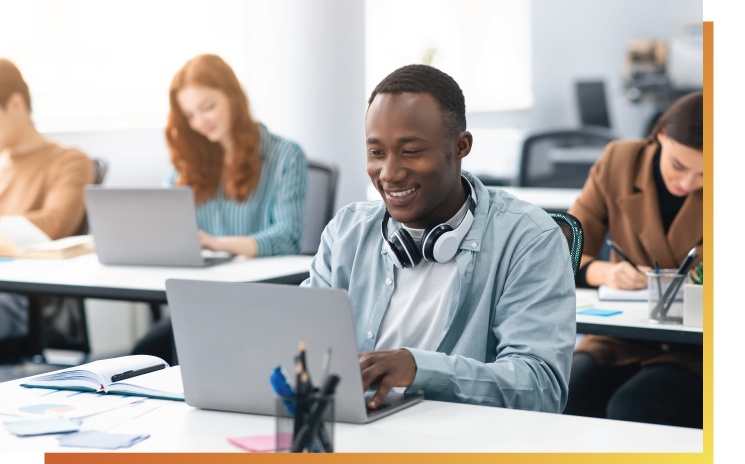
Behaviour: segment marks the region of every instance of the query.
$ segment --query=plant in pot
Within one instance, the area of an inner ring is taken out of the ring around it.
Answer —
[[[683,323],[688,326],[703,327],[703,263],[700,263],[695,269],[690,272],[690,277],[691,283],[686,283],[684,291],[684,312]]]

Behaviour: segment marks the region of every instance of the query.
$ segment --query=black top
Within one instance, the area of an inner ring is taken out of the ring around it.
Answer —
[[[674,219],[683,205],[687,197],[686,196],[680,197],[674,195],[667,190],[661,174],[660,163],[660,148],[658,148],[654,158],[654,177],[663,227],[665,234],[667,234]]]
[[[657,148],[653,162],[654,178],[663,228],[666,236],[673,221],[685,202],[687,196],[679,197],[674,195],[668,191],[662,178],[660,166],[661,148]],[[594,288],[587,283],[586,278],[587,267],[591,264],[587,262],[577,273],[575,282],[578,287],[586,287]]]

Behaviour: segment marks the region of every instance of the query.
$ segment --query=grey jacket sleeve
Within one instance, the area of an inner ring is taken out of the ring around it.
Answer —
[[[495,359],[485,363],[458,355],[409,349],[416,361],[417,369],[415,380],[406,392],[424,391],[425,398],[430,399],[548,412],[561,413],[567,401],[568,382],[576,331],[576,299],[567,243],[557,227],[542,232],[512,256],[502,294],[498,296],[491,330],[496,338],[496,353],[486,353],[486,359]]]

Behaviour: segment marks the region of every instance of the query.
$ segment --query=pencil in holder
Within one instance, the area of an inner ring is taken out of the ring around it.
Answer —
[[[314,393],[304,398],[276,398],[276,452],[308,452],[329,453],[334,451],[334,436],[335,406],[334,395],[323,396],[318,393]]]
[[[682,324],[683,320],[683,298],[682,285],[686,276],[679,274],[677,270],[664,269],[658,272],[654,271],[647,271],[649,296],[649,317],[651,322],[663,324]]]

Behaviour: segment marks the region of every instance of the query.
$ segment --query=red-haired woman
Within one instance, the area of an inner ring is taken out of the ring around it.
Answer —
[[[186,63],[175,75],[170,86],[170,113],[166,134],[174,169],[166,180],[166,185],[188,185],[193,189],[197,206],[197,218],[202,246],[213,251],[225,251],[250,257],[297,254],[303,225],[306,189],[307,163],[304,154],[296,144],[273,135],[261,124],[252,119],[247,98],[230,66],[217,55],[199,55]]]
[[[230,66],[218,56],[205,54],[191,59],[175,74],[170,87],[170,113],[166,134],[174,169],[167,175],[166,186],[189,185],[193,190],[197,207],[197,218],[202,246],[213,251],[224,251],[249,257],[294,254],[299,251],[299,241],[303,227],[307,174],[307,160],[298,145],[271,134],[264,126],[251,118],[248,100]],[[163,319],[136,346],[133,353],[159,356],[169,362],[175,360],[170,319]]]

